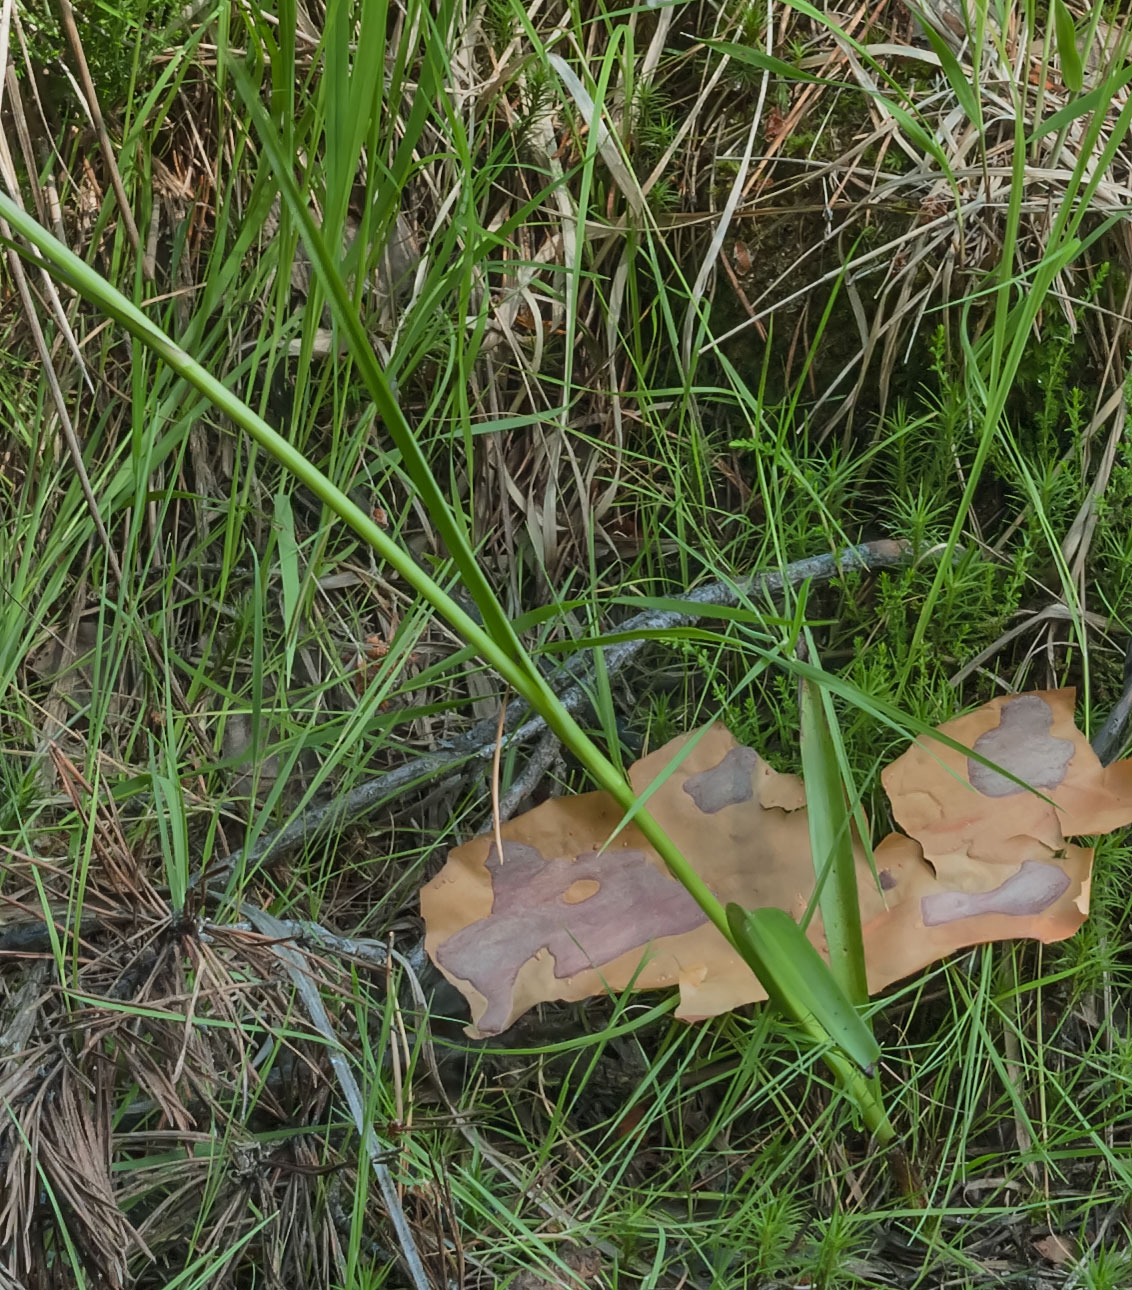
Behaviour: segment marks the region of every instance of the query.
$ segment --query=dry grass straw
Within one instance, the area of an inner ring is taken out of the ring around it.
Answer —
[[[981,5],[964,12],[961,0],[928,0],[923,8],[891,0],[878,5],[826,10],[823,22],[784,8],[777,37],[800,49],[799,71],[837,84],[801,84],[765,128],[765,151],[752,172],[737,216],[759,220],[767,205],[799,204],[810,211],[811,244],[771,281],[746,285],[747,321],[712,343],[716,345],[777,315],[791,317],[835,281],[844,283],[859,343],[816,401],[825,434],[851,419],[859,403],[884,410],[893,376],[915,352],[924,328],[952,320],[1001,262],[1020,131],[1026,148],[1016,269],[1021,282],[1042,259],[1060,204],[1070,190],[1091,117],[1087,111],[1051,131],[1044,125],[1076,96],[1063,82],[1052,24],[1033,24],[1033,6],[1012,0],[1000,25]],[[1090,144],[1099,157],[1130,91],[1119,74],[1132,42],[1130,24],[1095,22],[1096,6],[1079,16],[1079,43],[1087,45],[1084,90],[1116,83],[1106,103],[1109,124]],[[1059,275],[1053,292],[1071,329],[1083,327],[1110,357],[1125,324],[1123,314],[1092,300],[1087,278],[1097,259],[1092,255]],[[1099,250],[1129,263],[1125,220],[1132,206],[1132,141],[1121,138],[1090,198],[1091,231],[1109,217],[1120,222]],[[817,122],[803,163],[783,161],[781,147],[808,122]],[[859,106],[852,119],[868,121],[845,150],[835,123],[849,100]],[[936,143],[934,155],[906,128],[909,113]],[[816,272],[808,266],[833,258],[833,264]],[[974,332],[985,325],[975,307]]]
[[[185,1270],[195,1259],[221,1276],[233,1254],[271,1267],[284,1282],[328,1284],[343,1272],[342,1248],[349,1240],[349,1199],[327,1208],[325,1178],[334,1175],[334,1196],[351,1195],[358,1165],[333,1112],[332,1071],[361,1063],[360,1054],[342,1038],[353,1028],[336,1015],[350,986],[340,967],[245,928],[209,924],[196,916],[171,917],[167,895],[155,889],[126,846],[114,811],[93,801],[86,785],[74,784],[94,838],[82,925],[69,928],[73,878],[65,867],[10,853],[4,863],[4,909],[0,938],[8,994],[0,1045],[6,1059],[1,1091],[8,1113],[0,1130],[6,1185],[0,1219],[12,1275],[39,1284],[71,1247],[74,1264],[116,1286],[135,1284],[142,1268]],[[49,922],[55,954],[16,954],[26,914],[40,909]],[[325,997],[334,1011],[333,1030],[326,1004],[318,1001],[313,1026],[295,1008],[287,972],[302,974],[300,999]],[[374,1161],[385,1177],[384,1214],[401,1214],[384,1162]],[[415,1285],[426,1286],[411,1233],[401,1216],[402,1248],[418,1261]],[[374,1214],[368,1230],[377,1231],[385,1221]],[[45,1196],[54,1221],[42,1213]]]

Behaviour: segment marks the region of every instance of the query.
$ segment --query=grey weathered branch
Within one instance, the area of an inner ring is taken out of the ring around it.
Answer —
[[[1116,759],[1126,741],[1129,727],[1132,722],[1132,642],[1129,643],[1125,658],[1122,693],[1106,720],[1093,737],[1091,745],[1102,764],[1106,766]]]
[[[333,801],[311,805],[278,830],[264,836],[209,868],[206,879],[211,883],[238,867],[253,868],[273,857],[360,820],[395,795],[416,784],[438,779],[445,784],[463,776],[467,762],[489,762],[494,754],[498,724],[493,720],[480,723],[442,750],[415,759],[364,782]],[[651,641],[651,634],[694,624],[702,615],[698,608],[734,605],[752,596],[770,594],[805,581],[827,581],[847,570],[871,571],[908,565],[913,556],[909,542],[877,540],[794,562],[781,571],[764,571],[736,581],[717,581],[692,590],[683,597],[687,610],[647,609],[617,626],[618,635],[637,634],[637,639],[620,640],[602,650],[606,674],[612,676],[624,670]],[[574,716],[589,704],[594,661],[586,654],[568,661],[556,678],[561,705]],[[529,716],[526,702],[517,699],[508,706],[504,727],[506,746],[529,743],[547,732],[546,722],[540,715]]]

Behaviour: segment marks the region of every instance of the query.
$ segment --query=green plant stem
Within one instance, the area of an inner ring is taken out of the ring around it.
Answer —
[[[0,192],[0,215],[45,258],[63,280],[120,324],[248,434],[345,522],[450,624],[546,722],[550,730],[572,751],[600,787],[628,813],[637,801],[633,789],[567,711],[517,641],[505,649],[449,596],[380,526],[279,433],[174,342],[136,306],[36,222],[6,194]],[[648,811],[640,808],[633,815],[637,826],[677,880],[686,888],[711,922],[739,954],[722,904]],[[835,1050],[827,1047],[823,1056],[849,1096],[856,1102],[869,1128],[883,1144],[896,1136],[872,1085]],[[808,1029],[815,1041],[828,1046],[830,1036],[815,1022]],[[20,253],[34,260],[24,247],[16,246]]]
[[[152,350],[177,373],[249,435],[345,522],[420,595],[544,718],[549,728],[579,759],[597,783],[628,812],[637,800],[634,791],[568,712],[524,652],[517,657],[502,647],[368,515],[302,454],[245,403],[177,345],[137,307],[52,236],[7,196],[0,192],[0,215],[43,255],[65,281]],[[658,824],[643,810],[634,817],[639,828],[722,934],[731,939],[724,908]]]

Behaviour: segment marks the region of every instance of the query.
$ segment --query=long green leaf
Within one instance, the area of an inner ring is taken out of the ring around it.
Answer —
[[[771,56],[746,46],[724,41],[708,40],[703,43],[711,48],[736,60],[783,77],[805,83],[837,86],[845,83],[814,76]],[[908,137],[924,152],[938,162],[946,173],[948,169],[948,157],[934,138],[904,106],[878,91],[866,91],[879,105],[896,119]],[[829,24],[834,30],[841,31],[835,24]],[[791,7],[800,7],[795,3]]]
[[[186,353],[133,304],[1,191],[0,215],[40,253],[58,275],[161,357],[174,371],[214,403],[346,523],[419,594],[546,720],[548,726],[570,749],[595,780],[626,812],[637,810],[637,798],[632,788],[562,705],[511,630],[509,642],[501,643],[472,617],[366,513],[291,444],[222,383]],[[677,880],[681,882],[723,935],[732,939],[723,905],[647,810],[635,815],[637,825]]]
[[[980,128],[982,123],[981,102],[978,94],[965,74],[949,44],[939,35],[932,23],[925,15],[920,14],[920,27],[936,55],[952,89],[969,120]]]
[[[440,489],[382,371],[326,245],[298,191],[276,135],[255,97],[248,106],[263,132],[264,151],[277,170],[277,178],[359,370],[419,492],[484,617],[478,622],[298,449],[175,342],[140,309],[42,227],[6,194],[0,192],[0,216],[32,245],[53,272],[160,357],[167,366],[238,425],[350,527],[534,708],[604,790],[627,812],[635,811],[635,825],[725,938],[735,945],[735,933],[719,900],[647,810],[639,808],[633,789],[561,704],[521,644],[475,558],[465,532]],[[822,1055],[877,1135],[889,1141],[894,1134],[874,1091],[836,1049]],[[826,978],[824,988],[810,980],[818,998],[831,999],[838,986],[819,957],[817,961]],[[251,91],[242,69],[232,67],[243,92]],[[24,246],[16,245],[22,255],[37,260]],[[813,978],[812,961],[806,975]]]
[[[286,155],[280,139],[244,69],[233,62],[231,72],[249,112],[283,198],[304,241],[314,269],[362,379],[392,441],[401,455],[403,466],[445,544],[493,640],[515,665],[526,671],[531,667],[505,613],[498,601],[470,543],[464,524],[458,519],[430,469],[418,436],[414,433],[392,391],[336,265],[335,260],[293,175],[293,164]]]
[[[801,1026],[818,1043],[834,1043],[866,1076],[872,1076],[881,1053],[874,1035],[830,973],[828,966],[794,920],[783,910],[771,906],[748,912],[736,903],[728,903],[727,916],[737,947],[764,985],[774,1003]]]
[[[1058,132],[1079,117],[1096,111],[1112,102],[1114,95],[1124,88],[1132,79],[1132,67],[1128,67],[1117,76],[1066,104],[1036,125],[1027,142],[1032,144],[1049,134]]]
[[[1079,93],[1083,87],[1084,79],[1082,62],[1077,45],[1077,34],[1072,16],[1063,0],[1053,0],[1052,13],[1060,63],[1062,78],[1067,88],[1074,93]]]
[[[867,1002],[868,992],[851,821],[828,709],[828,698],[816,680],[802,681],[801,722],[801,751],[811,848],[824,934],[827,942],[831,972],[849,999],[856,1004]]]
[[[783,79],[808,84],[837,87],[844,87],[844,82],[818,76],[800,69],[785,61],[750,46],[714,39],[705,39],[701,42],[705,47],[743,63],[768,72]]]

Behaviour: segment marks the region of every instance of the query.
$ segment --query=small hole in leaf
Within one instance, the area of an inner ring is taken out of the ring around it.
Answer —
[[[579,879],[568,887],[562,894],[563,902],[570,904],[579,904],[591,898],[600,888],[600,883],[593,879]]]

